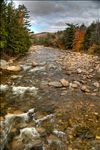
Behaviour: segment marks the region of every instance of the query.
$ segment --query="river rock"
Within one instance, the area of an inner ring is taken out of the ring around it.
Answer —
[[[79,67],[77,70],[77,74],[78,72],[79,74],[83,72],[82,71]]]
[[[6,69],[8,65],[8,62],[5,60],[1,59],[0,62],[0,68],[2,69]]]
[[[37,64],[34,60],[32,63],[32,67],[34,67],[38,66],[38,62]]]
[[[32,150],[30,149],[38,150],[42,150],[43,149],[42,140],[41,142],[40,136],[36,129],[33,127],[28,127],[30,128],[26,127],[28,128],[24,128],[20,130],[20,135],[16,137],[15,138],[13,142],[12,143],[12,150]]]
[[[17,72],[21,71],[21,67],[19,66],[8,66],[7,69],[8,71],[12,71]]]
[[[95,69],[96,69],[97,72],[100,73],[100,64],[98,64]]]
[[[42,136],[46,136],[46,129],[41,127],[38,127],[37,129],[38,133]]]
[[[85,85],[84,84],[81,88],[82,91],[85,92],[89,92],[89,90],[87,86]]]
[[[80,82],[78,81],[73,81],[73,83],[79,85],[80,87]]]
[[[70,83],[70,87],[73,88],[78,88],[78,85],[75,83]]]
[[[99,88],[100,84],[99,86],[99,82],[94,82],[93,85],[98,88]]]
[[[60,81],[64,87],[68,87],[69,86],[69,82],[67,80],[63,79],[60,80]]]
[[[62,86],[61,82],[57,81],[52,81],[54,82],[49,82],[48,85],[53,86],[57,88],[63,87]]]

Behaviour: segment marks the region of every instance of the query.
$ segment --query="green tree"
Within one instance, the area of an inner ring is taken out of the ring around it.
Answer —
[[[67,26],[68,26],[64,32],[63,39],[64,44],[66,49],[72,49],[73,47],[73,43],[75,30],[76,26],[72,24],[67,24]]]
[[[29,18],[28,12],[24,5],[20,6],[16,9],[15,8],[12,1],[8,3],[8,4],[3,1],[2,3],[1,1],[2,11],[1,15],[2,21],[0,22],[1,24],[1,30],[0,34],[1,38],[1,42],[0,46],[3,50],[6,53],[12,55],[20,53],[23,54],[28,50],[31,44],[30,39],[29,28],[30,24],[28,20]]]
[[[7,29],[7,25],[6,20],[7,22],[7,16],[6,18],[7,14],[7,11],[6,2],[3,1],[5,0],[1,0],[0,3],[0,9],[1,7],[0,12],[0,44],[1,52],[3,52],[7,45],[7,40],[8,34]]]
[[[88,50],[89,46],[90,48],[91,42],[91,38],[92,32],[94,32],[95,27],[95,23],[93,22],[89,27],[88,26],[85,34],[84,43],[83,41],[84,49],[84,50]]]

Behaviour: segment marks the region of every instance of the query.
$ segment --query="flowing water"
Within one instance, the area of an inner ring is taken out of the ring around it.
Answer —
[[[12,112],[14,110],[20,110],[26,111],[32,107],[34,107],[38,109],[43,109],[43,111],[48,111],[61,103],[69,101],[78,100],[85,100],[85,101],[90,99],[93,100],[98,100],[100,99],[96,96],[94,97],[90,95],[89,96],[85,94],[80,91],[72,91],[68,89],[62,88],[56,88],[49,86],[48,87],[48,82],[53,81],[58,81],[63,78],[64,78],[70,81],[76,80],[78,78],[77,74],[73,74],[73,72],[70,76],[66,74],[65,74],[64,70],[60,63],[57,60],[64,57],[66,54],[66,52],[56,49],[41,47],[39,47],[34,50],[30,51],[27,56],[26,56],[20,60],[16,61],[15,64],[20,64],[23,69],[21,72],[14,74],[16,73],[6,73],[6,75],[2,77],[1,83],[5,85],[8,85],[8,90],[2,94],[2,113],[6,113],[8,111]],[[31,65],[33,61],[37,62],[38,66],[32,68],[32,66]],[[16,89],[15,88],[16,92],[14,92],[14,91],[14,87],[20,87]],[[66,92],[67,93],[63,96],[62,92]],[[26,86],[26,90],[22,88]],[[17,93],[19,89],[20,93]],[[28,90],[27,89],[27,88],[32,88]],[[22,89],[22,94],[21,92]]]
[[[25,112],[34,107],[37,111],[49,113],[49,114],[54,112],[56,108],[60,107],[60,105],[70,105],[71,108],[71,103],[75,103],[81,100],[84,104],[90,101],[96,106],[96,110],[99,110],[99,92],[97,92],[97,95],[87,94],[83,92],[78,88],[74,89],[71,88],[61,87],[50,86],[48,83],[53,81],[57,81],[57,82],[64,78],[70,82],[76,81],[80,81],[80,83],[82,79],[81,75],[77,75],[77,73],[66,74],[64,67],[59,61],[62,61],[63,59],[69,52],[56,49],[39,46],[38,46],[31,48],[27,55],[20,59],[15,61],[14,63],[15,65],[19,65],[23,68],[22,69],[21,71],[16,73],[12,72],[8,72],[2,73],[1,84],[2,84],[1,89],[1,116],[4,116],[9,113],[21,112]],[[36,67],[32,67],[32,61],[37,62],[37,66]],[[89,84],[91,85],[91,80]],[[97,78],[95,77],[94,81]]]

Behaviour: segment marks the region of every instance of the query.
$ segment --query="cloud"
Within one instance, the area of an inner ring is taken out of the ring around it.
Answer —
[[[84,23],[87,25],[89,25],[92,21],[100,19],[100,2],[99,0],[83,1],[76,1],[72,0],[74,1],[15,1],[14,0],[16,8],[19,4],[24,4],[30,12],[30,19],[32,26],[32,30],[37,29],[36,32],[48,31],[53,32],[57,31],[58,30],[62,30],[66,28],[65,23],[77,23],[79,24]]]

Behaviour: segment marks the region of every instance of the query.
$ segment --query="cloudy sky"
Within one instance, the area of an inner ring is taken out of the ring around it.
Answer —
[[[16,7],[20,4],[24,4],[30,12],[30,18],[31,26],[31,30],[35,32],[35,33],[42,32],[54,32],[56,31],[65,29],[66,26],[65,23],[72,23],[76,24],[76,23],[80,24],[84,23],[88,26],[91,22],[99,19],[100,21],[100,1],[98,0],[93,0],[85,1],[87,0],[81,1],[83,0],[62,1],[55,1],[51,0],[47,1],[33,1],[27,0],[23,1],[17,0],[18,1],[14,1]]]

